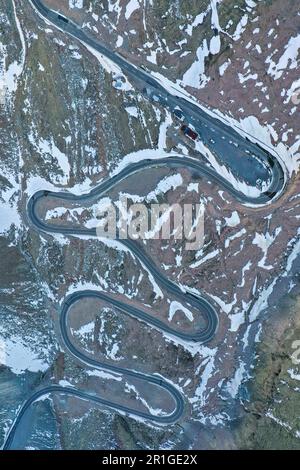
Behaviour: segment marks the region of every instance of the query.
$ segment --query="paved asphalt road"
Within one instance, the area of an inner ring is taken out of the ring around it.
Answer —
[[[16,433],[26,413],[36,401],[49,395],[55,393],[72,396],[93,402],[93,403],[101,405],[107,408],[113,408],[125,415],[131,414],[138,417],[150,420],[162,425],[175,423],[182,415],[184,408],[184,401],[179,391],[166,382],[159,379],[159,377],[149,376],[149,382],[150,382],[159,386],[171,393],[176,405],[173,413],[165,416],[155,416],[138,411],[131,412],[133,411],[127,407],[120,404],[113,404],[113,402],[103,399],[101,397],[70,387],[64,387],[57,385],[52,385],[42,388],[34,393],[30,397],[21,407],[18,412],[17,416],[10,429],[2,449],[5,450],[10,450],[13,444]],[[143,374],[143,380],[145,380],[146,375]]]
[[[93,197],[102,195],[116,184],[131,175],[143,169],[156,166],[187,167],[204,177],[217,182],[240,201],[260,205],[268,202],[279,194],[284,186],[284,173],[277,159],[262,148],[241,137],[237,132],[216,118],[212,117],[197,106],[182,98],[168,93],[158,81],[142,70],[129,63],[119,55],[105,47],[74,24],[48,9],[38,0],[31,0],[32,4],[43,17],[62,30],[94,48],[115,62],[130,77],[137,77],[145,82],[145,87],[154,91],[163,105],[172,111],[179,105],[189,123],[193,125],[203,141],[218,156],[221,162],[229,164],[234,174],[250,184],[255,185],[257,179],[270,183],[268,190],[255,199],[242,194],[211,168],[194,159],[174,156],[157,160],[146,160],[130,165],[118,174],[101,184],[86,195],[77,196],[70,193],[42,191],[35,194],[28,203],[28,214],[31,221],[38,230],[43,232],[60,233],[67,235],[96,235],[95,229],[78,229],[49,225],[38,218],[35,209],[37,202],[43,198],[52,196],[65,200],[77,202],[85,202]],[[164,289],[188,306],[199,311],[206,321],[205,329],[192,333],[179,332],[143,311],[120,301],[105,293],[93,291],[85,291],[77,292],[68,297],[63,304],[60,315],[60,327],[62,338],[67,349],[76,359],[90,366],[131,377],[159,386],[171,395],[174,401],[174,411],[169,415],[154,416],[150,413],[137,411],[125,406],[73,388],[53,385],[41,389],[34,393],[21,407],[7,437],[3,448],[8,449],[12,446],[15,434],[26,412],[35,401],[52,393],[61,393],[85,399],[119,411],[163,424],[175,423],[182,416],[184,409],[184,399],[176,388],[161,378],[103,363],[93,359],[84,354],[73,345],[68,333],[68,315],[73,304],[83,298],[90,297],[99,298],[113,305],[118,309],[172,336],[183,340],[203,343],[210,340],[215,334],[218,324],[218,317],[214,308],[208,299],[185,292],[181,288],[165,277],[144,252],[142,248],[131,240],[120,240],[145,266]]]

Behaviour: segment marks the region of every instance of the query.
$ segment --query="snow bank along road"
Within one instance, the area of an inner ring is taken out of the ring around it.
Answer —
[[[181,97],[175,96],[169,92],[155,79],[148,74],[129,63],[119,55],[109,50],[81,30],[77,25],[47,8],[38,0],[31,0],[32,4],[41,16],[63,31],[95,49],[106,56],[122,68],[130,76],[137,76],[158,93],[160,103],[172,111],[179,105],[188,119],[196,128],[205,144],[209,144],[214,152],[218,154],[220,160],[227,164],[226,155],[231,154],[234,173],[239,177],[243,177],[248,184],[256,184],[257,178],[267,183],[268,189],[255,198],[242,193],[210,167],[192,158],[175,156],[152,160],[145,160],[128,165],[125,169],[102,183],[87,194],[78,196],[71,193],[40,191],[31,198],[28,204],[28,215],[33,225],[41,232],[78,236],[83,235],[96,236],[96,229],[64,227],[47,224],[38,217],[35,210],[37,202],[43,198],[52,197],[75,202],[86,202],[96,196],[100,196],[127,177],[146,168],[157,166],[187,167],[201,175],[217,182],[241,202],[260,205],[268,202],[279,194],[284,186],[284,172],[277,159],[263,149],[245,139],[226,124],[206,113],[196,105]],[[148,270],[161,287],[191,308],[198,310],[205,320],[206,326],[203,330],[187,333],[181,332],[141,310],[118,300],[106,293],[95,291],[79,291],[69,296],[63,303],[60,314],[60,328],[65,347],[76,359],[89,366],[130,377],[158,386],[172,396],[174,403],[174,410],[169,414],[154,415],[150,412],[135,410],[124,405],[113,402],[74,388],[52,385],[36,391],[21,407],[5,441],[4,449],[9,449],[13,443],[16,432],[26,412],[34,402],[55,392],[78,397],[117,410],[122,413],[131,415],[160,424],[170,424],[179,420],[184,411],[184,400],[179,391],[172,385],[158,376],[145,374],[113,365],[102,363],[86,355],[74,346],[68,332],[68,318],[72,305],[84,298],[98,298],[107,302],[123,312],[140,320],[173,337],[182,340],[203,343],[213,338],[218,325],[218,315],[209,299],[186,292],[164,276],[155,264],[147,256],[139,245],[129,240],[119,240],[133,253]]]

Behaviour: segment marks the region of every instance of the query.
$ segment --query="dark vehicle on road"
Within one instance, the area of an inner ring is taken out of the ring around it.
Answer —
[[[178,107],[174,109],[174,114],[180,121],[184,121],[184,115],[182,111],[179,107]]]
[[[68,20],[68,19],[63,16],[58,14],[58,19],[66,23],[70,22]]]
[[[194,141],[196,141],[198,137],[198,134],[194,131],[188,126],[186,125],[182,125],[181,128],[181,130],[186,136]]]

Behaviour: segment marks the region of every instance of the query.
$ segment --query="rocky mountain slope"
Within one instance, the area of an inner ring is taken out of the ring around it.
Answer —
[[[299,296],[298,273],[300,203],[298,166],[300,137],[299,120],[299,7],[296,2],[237,0],[186,1],[174,0],[73,0],[67,1],[45,0],[45,4],[67,15],[112,49],[184,90],[279,152],[288,180],[285,194],[273,206],[256,209],[239,205],[225,190],[183,169],[146,172],[141,179],[137,174],[108,195],[114,201],[121,195],[161,202],[203,202],[206,216],[206,235],[203,250],[187,252],[180,243],[147,242],[145,249],[170,278],[211,296],[221,318],[218,333],[210,344],[192,347],[175,341],[103,304],[79,310],[71,326],[75,342],[93,356],[149,373],[159,373],[178,386],[186,396],[186,413],[179,424],[162,429],[91,405],[77,399],[58,395],[35,404],[26,423],[27,434],[18,437],[15,447],[28,448],[277,448],[299,448],[300,422],[295,411],[299,403],[299,363],[293,363],[293,343],[299,339]],[[180,137],[178,122],[159,105],[148,102],[124,76],[121,88],[116,87],[116,73],[111,63],[88,52],[84,46],[39,19],[28,1],[0,0],[0,86],[4,89],[0,125],[0,254],[3,266],[0,281],[0,332],[2,364],[0,368],[0,439],[2,443],[23,398],[39,386],[51,383],[69,384],[106,396],[115,393],[137,403],[142,400],[130,382],[102,375],[79,364],[64,351],[58,333],[59,306],[67,293],[89,285],[125,296],[135,305],[152,306],[154,314],[171,322],[187,321],[183,311],[173,318],[170,308],[173,299],[157,294],[157,287],[147,272],[132,255],[96,240],[38,234],[28,221],[26,205],[30,196],[39,189],[65,189],[79,194],[89,190],[125,163],[152,153],[190,155],[203,160],[202,152]],[[60,207],[56,200],[43,209],[45,217],[63,223],[88,224],[94,216],[93,207]]]

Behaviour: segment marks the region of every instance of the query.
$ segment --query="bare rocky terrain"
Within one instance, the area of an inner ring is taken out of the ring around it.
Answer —
[[[86,30],[137,65],[142,65],[183,87],[201,102],[223,114],[273,147],[284,161],[288,178],[286,191],[273,205],[255,209],[240,205],[222,188],[183,169],[144,172],[143,177],[135,175],[108,195],[115,200],[124,192],[134,200],[137,196],[160,202],[203,203],[205,208],[205,243],[203,249],[195,252],[186,251],[180,242],[147,241],[144,248],[170,279],[211,296],[219,314],[220,325],[216,337],[207,345],[191,347],[175,341],[106,305],[92,303],[78,306],[70,326],[75,341],[92,356],[148,373],[159,373],[177,385],[185,393],[186,409],[181,422],[168,428],[160,428],[92,406],[83,401],[58,395],[36,404],[26,425],[27,435],[20,436],[17,446],[31,448],[97,448],[101,449],[166,448],[299,448],[299,370],[292,360],[294,342],[300,340],[298,259],[300,206],[299,199],[299,108],[292,98],[299,85],[299,6],[293,1],[266,0],[180,1],[153,0],[148,2],[121,0],[76,2],[45,0],[45,4],[62,12],[84,26]],[[165,397],[159,402],[141,387],[133,390],[128,381],[102,376],[78,363],[64,352],[58,332],[59,307],[66,294],[79,287],[92,286],[106,290],[152,312],[158,318],[168,322],[170,299],[165,294],[161,297],[144,267],[131,255],[95,240],[38,234],[29,223],[26,212],[27,200],[36,190],[47,187],[68,190],[78,193],[87,191],[108,176],[126,156],[144,150],[193,155],[201,160],[203,156],[179,135],[179,124],[162,108],[149,102],[129,85],[126,91],[114,88],[110,64],[93,56],[80,44],[38,19],[27,1],[0,1],[1,55],[10,85],[1,115],[0,204],[1,227],[0,252],[3,268],[0,275],[0,338],[6,345],[8,357],[0,368],[0,439],[1,443],[23,397],[40,386],[51,383],[68,383],[104,396],[115,394],[137,407],[141,406],[137,390],[153,404],[169,407]],[[79,208],[68,205],[55,223],[85,225],[94,216],[92,207]],[[184,328],[192,326],[182,312],[170,320]],[[45,214],[62,205],[53,200],[40,210]],[[164,192],[159,189],[161,180],[173,181]]]

